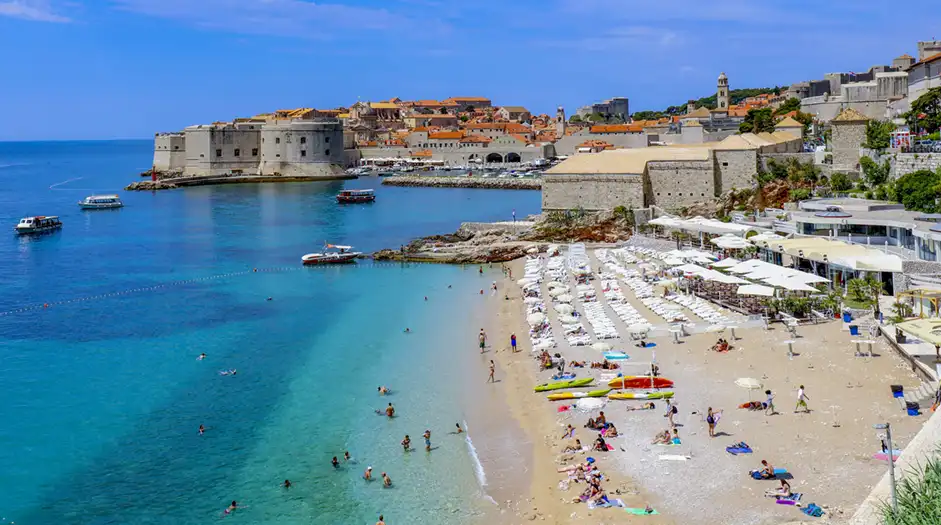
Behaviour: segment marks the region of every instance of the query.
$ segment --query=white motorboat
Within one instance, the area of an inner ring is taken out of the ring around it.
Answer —
[[[306,254],[302,258],[302,264],[307,265],[336,264],[354,262],[356,258],[362,254],[362,252],[353,252],[351,246],[325,244],[323,252]]]
[[[93,195],[87,197],[77,204],[83,209],[114,209],[123,207],[123,203],[118,195]]]
[[[62,223],[57,216],[36,216],[23,218],[14,228],[15,232],[20,235],[45,233],[57,230],[62,227]]]

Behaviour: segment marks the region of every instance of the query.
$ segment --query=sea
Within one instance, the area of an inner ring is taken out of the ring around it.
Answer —
[[[476,335],[495,299],[487,289],[503,276],[499,266],[471,266],[360,262],[342,266],[303,268],[299,258],[329,243],[349,244],[364,252],[399,246],[418,236],[454,231],[462,221],[507,220],[539,212],[540,194],[532,191],[387,187],[374,177],[346,181],[210,186],[150,193],[121,190],[152,162],[152,141],[0,142],[0,227],[10,229],[0,237],[0,524],[203,524],[217,519],[254,524],[373,524],[381,514],[389,524],[459,524],[479,522],[506,510],[501,499],[518,488],[499,485],[526,467],[527,455],[514,445],[520,435],[485,383],[487,354],[479,355]],[[12,228],[22,216],[58,215],[65,225],[60,232],[32,237],[14,235]],[[120,210],[81,211],[76,202],[89,194],[118,193],[126,205]],[[343,188],[375,188],[376,203],[338,206],[334,196]],[[390,489],[361,477],[370,465],[376,478],[386,471],[394,483]],[[405,453],[399,442],[407,435],[417,450]],[[431,430],[432,451],[424,451],[423,431]],[[390,402],[395,406],[395,418],[378,415]],[[240,508],[227,516],[223,511],[234,499]],[[389,396],[378,396],[380,384],[392,388]],[[457,423],[469,432],[454,435]]]

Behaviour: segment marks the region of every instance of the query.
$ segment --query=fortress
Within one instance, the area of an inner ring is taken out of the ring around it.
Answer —
[[[344,150],[343,145],[343,126],[339,119],[323,115],[312,109],[305,108],[297,110],[282,110],[274,113],[210,124],[189,126],[180,132],[160,133],[155,135],[153,167],[156,171],[166,176],[204,177],[217,176],[273,176],[327,178],[343,177]]]

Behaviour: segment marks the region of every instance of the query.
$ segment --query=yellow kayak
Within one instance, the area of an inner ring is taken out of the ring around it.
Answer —
[[[585,392],[566,392],[547,395],[547,399],[552,400],[561,400],[594,397],[603,397],[609,393],[612,389],[606,389],[602,390],[597,390]]]
[[[607,395],[608,399],[624,400],[629,399],[666,399],[674,397],[674,392],[670,391],[663,391],[661,392],[648,392],[644,393],[626,392],[622,392],[610,393]]]

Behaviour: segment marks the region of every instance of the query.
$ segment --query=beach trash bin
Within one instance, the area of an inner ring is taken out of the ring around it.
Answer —
[[[859,330],[857,325],[850,325],[849,328],[851,337],[852,336],[858,336],[859,334]]]
[[[919,409],[917,408],[908,408],[906,413],[910,416],[916,416],[920,415]]]
[[[890,388],[892,392],[893,396],[893,398],[903,398],[904,396],[904,387],[901,385],[890,385]]]
[[[852,321],[852,316],[850,312],[844,310],[843,315],[843,321],[844,323],[848,323]]]

